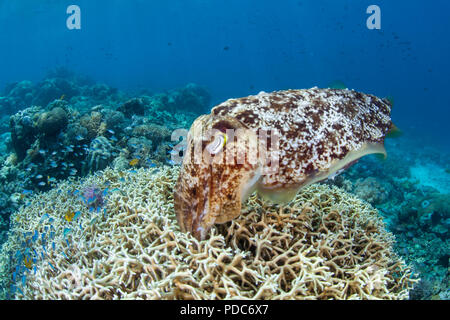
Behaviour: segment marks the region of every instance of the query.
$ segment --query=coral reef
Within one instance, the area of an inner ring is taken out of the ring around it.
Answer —
[[[58,133],[67,126],[68,120],[67,112],[63,108],[59,107],[55,107],[49,111],[40,114],[36,122],[37,131],[41,132],[47,136],[54,135]]]
[[[111,165],[123,169],[130,168],[130,160],[134,167],[152,167],[158,164],[165,164],[170,158],[170,132],[178,128],[187,128],[198,115],[191,111],[209,108],[209,94],[199,86],[192,84],[162,93],[133,97],[109,86],[97,83],[62,68],[50,71],[48,76],[37,84],[26,81],[11,84],[6,87],[0,101],[1,120],[0,131],[4,138],[1,145],[2,151],[0,158],[0,211],[8,221],[9,214],[25,201],[30,193],[23,194],[23,190],[40,191],[50,190],[55,181],[74,176],[83,176]],[[23,196],[12,196],[19,193]]]
[[[148,173],[129,186],[130,179],[135,179],[134,170],[142,174],[141,167],[152,168],[168,163],[173,145],[170,140],[170,131],[179,128],[188,128],[197,115],[209,111],[210,97],[205,88],[192,84],[163,92],[130,94],[73,73],[63,67],[51,71],[41,82],[22,81],[8,84],[0,95],[0,245],[6,240],[11,222],[19,223],[9,216],[21,207],[18,216],[41,201],[37,216],[59,214],[67,225],[81,222],[85,232],[82,238],[70,238],[79,234],[74,230],[66,235],[67,240],[87,239],[91,227],[87,217],[104,214],[104,208],[124,219],[125,202],[129,210],[137,210],[139,218],[148,223],[149,219],[144,214],[155,213],[155,209],[148,209],[150,199],[161,215],[152,228],[142,232],[140,222],[134,222],[141,233],[153,232],[165,235],[165,222],[177,238],[181,237],[173,223],[169,190],[175,169],[163,169],[168,178]],[[337,186],[353,194],[378,209],[388,229],[397,237],[393,247],[420,276],[420,281],[410,295],[413,299],[449,299],[449,255],[450,249],[449,228],[450,196],[449,192],[450,170],[450,154],[406,135],[400,138],[386,141],[387,160],[381,161],[369,155],[327,184],[332,191]],[[204,271],[194,271],[192,265],[204,267],[190,258],[188,268],[179,260],[175,266],[183,272],[190,270],[195,275],[179,280],[177,272],[171,269],[165,273],[171,280],[167,280],[170,296],[154,288],[164,298],[176,296],[170,290],[178,284],[176,297],[201,296],[213,297],[214,290],[207,289],[195,279]],[[215,229],[218,243],[198,244],[189,237],[180,241],[191,250],[209,250],[216,252],[235,250],[227,230],[238,225],[228,224]],[[94,279],[93,264],[99,269],[108,258],[93,252],[83,272]],[[281,209],[252,199],[249,203],[255,212],[268,212],[268,217],[277,216],[273,211]],[[86,205],[85,188],[96,185],[94,200],[100,195],[105,202],[96,206]],[[112,228],[111,223],[121,226],[123,222],[104,220],[99,215],[100,224],[92,223],[92,228],[106,232]],[[263,238],[262,230],[249,225],[246,220],[239,220],[238,235],[245,228]],[[253,247],[242,247],[250,241],[242,236],[237,250],[250,251],[249,257],[254,257]],[[59,257],[51,263],[62,272],[62,266],[77,267]],[[61,243],[54,242],[57,249],[65,248],[64,228],[58,228]],[[22,232],[30,232],[37,215],[30,216],[28,224],[24,223]],[[229,270],[224,282],[235,285],[237,277]],[[160,244],[163,252],[172,238],[158,242],[153,234],[149,238]],[[139,245],[134,258],[151,253]],[[129,106],[124,107],[129,101],[139,103],[137,115]],[[123,206],[119,209],[113,209],[110,199],[117,198]],[[47,193],[39,193],[58,186],[58,180],[70,179]],[[254,267],[245,256],[241,258],[246,267]],[[154,271],[160,278],[152,276],[159,285],[161,273],[157,267]],[[248,209],[249,221],[259,218]],[[8,243],[16,239],[31,236],[15,234]],[[95,175],[79,182],[78,178],[90,173]],[[48,263],[46,276],[55,275]],[[6,279],[11,280],[10,269],[4,269]],[[115,296],[133,296],[128,290]],[[115,171],[108,169],[99,174],[97,170],[112,166]],[[31,280],[34,270],[29,270],[26,277]],[[250,269],[261,277],[267,277],[264,273]],[[152,252],[153,262],[161,258]],[[64,193],[77,189],[78,195]],[[103,174],[110,172],[112,183]],[[53,281],[60,287],[63,278]],[[141,199],[147,199],[141,206],[136,203]],[[122,279],[132,278],[131,274],[122,275]],[[9,257],[8,265],[18,259]],[[230,261],[240,258],[230,254]],[[65,207],[57,203],[68,200]],[[194,251],[199,257],[205,251]],[[249,296],[255,293],[246,287]],[[186,294],[186,289],[191,287],[192,293]],[[302,241],[309,247],[306,236]],[[32,267],[45,263],[40,260]],[[150,191],[146,183],[155,188]],[[118,257],[124,255],[113,250]],[[164,186],[154,186],[157,181]],[[156,195],[160,190],[165,196]],[[45,207],[45,200],[52,205]],[[330,269],[330,261],[324,266]],[[17,275],[16,282],[23,281]],[[121,172],[132,168],[130,173]],[[118,261],[114,270],[121,266]],[[102,193],[109,188],[109,194]],[[90,289],[94,295],[97,289]],[[322,237],[330,237],[321,232]],[[205,255],[203,262],[209,261]]]
[[[254,195],[246,203],[240,217],[227,224],[214,227],[209,239],[201,241],[179,231],[173,208],[173,187],[179,171],[173,167],[164,167],[157,169],[141,169],[123,172],[108,169],[82,179],[72,179],[60,183],[54,189],[31,198],[29,203],[11,216],[12,224],[8,241],[4,244],[0,253],[0,275],[3,294],[11,293],[11,298],[20,299],[223,299],[241,298],[262,299],[406,299],[415,281],[411,275],[411,271],[392,249],[394,238],[385,228],[381,218],[371,206],[337,188],[324,185],[314,185],[304,189],[289,206],[278,206],[263,202]],[[102,209],[89,211],[79,192],[94,184],[98,190],[110,189]],[[67,219],[68,213],[77,212],[76,218]]]
[[[126,116],[124,117],[130,118],[134,115],[144,116],[146,107],[145,106],[141,98],[134,98],[130,100],[129,100],[120,106],[117,110],[121,112]]]
[[[381,183],[379,180],[373,177],[369,177],[364,179],[360,178],[355,181],[355,183],[349,185],[347,184],[346,190],[355,194],[359,198],[368,202],[373,205],[377,205],[385,203],[388,198],[392,188],[388,182]]]
[[[189,110],[195,113],[200,114],[206,113],[208,111],[207,107],[209,106],[211,98],[208,92],[204,87],[191,83],[183,87],[167,91],[167,92],[154,95],[151,104],[154,109],[161,110],[166,110],[170,113],[174,113]]]
[[[382,162],[373,157],[367,157],[335,179],[327,184],[336,185],[350,192],[367,201],[380,210],[389,230],[395,234],[397,241],[394,249],[421,275],[421,281],[413,292],[412,297],[418,299],[445,298],[449,289],[449,263],[450,241],[449,235],[450,219],[450,195],[447,191],[449,185],[450,175],[444,171],[450,160],[450,154],[428,147],[417,149],[417,142],[409,138],[403,137],[399,139],[385,141],[388,152],[388,159]]]
[[[114,157],[113,154],[115,149],[108,139],[102,136],[99,136],[92,141],[90,145],[89,151],[87,157],[87,159],[83,168],[83,172],[86,174],[92,172],[103,169],[107,167],[109,163],[111,163]]]

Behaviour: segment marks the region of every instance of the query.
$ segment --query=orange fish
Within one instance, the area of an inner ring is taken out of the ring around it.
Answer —
[[[66,214],[65,217],[65,219],[69,222],[71,222],[73,219],[75,215],[75,212],[69,209]]]
[[[29,256],[25,256],[23,260],[24,260],[24,265],[29,269],[33,268],[32,267],[32,261],[30,257]]]
[[[138,164],[139,163],[139,159],[135,159],[137,158],[133,159],[129,162],[130,167],[131,166],[134,166]]]

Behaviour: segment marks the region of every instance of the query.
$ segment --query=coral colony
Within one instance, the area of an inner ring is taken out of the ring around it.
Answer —
[[[430,149],[425,156],[408,137],[383,140],[387,135],[396,133],[390,119],[391,101],[351,90],[339,82],[334,89],[287,90],[228,100],[212,108],[210,94],[202,86],[191,84],[164,92],[129,94],[58,68],[40,82],[22,81],[8,85],[0,96],[1,124],[0,162],[0,299],[232,299],[449,299],[448,287],[450,208],[450,156]],[[248,164],[213,163],[222,155],[242,147],[226,130],[239,128],[276,128],[279,132],[279,175],[260,176],[261,163]],[[195,162],[190,159],[196,144],[210,152],[212,163]],[[172,141],[172,131],[190,128],[190,140]],[[381,161],[367,153],[389,153],[388,159]],[[219,134],[213,137],[204,135],[207,129],[216,129]],[[174,165],[177,157],[185,162],[180,166]]]
[[[2,252],[2,259],[6,259],[5,252],[22,250],[22,255],[30,253],[32,264],[21,256],[7,264],[2,264],[2,273],[9,272],[9,268],[19,268],[13,283],[16,299],[126,299],[133,298],[156,299],[228,299],[233,298],[274,299],[404,299],[416,281],[412,276],[411,269],[393,251],[393,235],[387,232],[380,216],[370,205],[337,188],[317,184],[303,189],[289,206],[282,207],[263,201],[253,194],[243,206],[242,214],[232,222],[214,227],[208,240],[200,241],[189,234],[180,232],[172,204],[174,186],[178,176],[178,168],[165,166],[157,172],[141,168],[135,173],[106,169],[99,175],[87,177],[84,181],[62,182],[55,188],[32,199],[30,204],[12,215],[13,224],[11,237]],[[115,191],[110,194],[106,203],[107,217],[90,210],[73,193],[74,188],[79,191],[95,185],[100,186],[107,184]],[[25,248],[20,248],[21,236],[29,230],[37,230],[39,234],[45,233],[45,225],[33,216],[47,208],[53,208],[44,219],[54,233],[28,242]],[[62,215],[68,206],[81,214],[69,223]],[[44,257],[33,256],[34,252]]]

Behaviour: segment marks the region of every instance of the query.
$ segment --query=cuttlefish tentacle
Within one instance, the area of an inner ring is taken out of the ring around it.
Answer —
[[[209,115],[203,115],[194,122],[189,132],[186,152],[174,194],[174,204],[178,222],[182,231],[192,233],[197,239],[204,239],[214,224],[228,222],[240,214],[242,204],[253,191],[277,203],[289,202],[301,188],[335,175],[349,166],[362,156],[373,153],[387,154],[383,145],[385,136],[392,126],[390,115],[391,107],[388,101],[366,94],[350,90],[324,89],[313,88],[302,90],[288,90],[269,93],[262,92],[254,96],[228,100],[214,107]],[[257,132],[271,132],[272,142],[261,140]],[[277,165],[269,168],[270,159],[277,159]],[[277,145],[272,146],[276,136]]]

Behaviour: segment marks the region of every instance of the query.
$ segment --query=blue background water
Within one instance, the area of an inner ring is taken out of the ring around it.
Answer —
[[[0,89],[9,82],[27,79],[38,81],[54,66],[66,66],[79,73],[90,75],[96,80],[124,89],[146,88],[154,91],[171,88],[191,82],[207,85],[215,102],[234,97],[285,88],[326,87],[332,80],[342,80],[348,87],[382,96],[392,95],[396,101],[392,119],[405,131],[422,138],[421,143],[435,143],[450,150],[448,138],[449,101],[447,97],[450,69],[450,21],[448,17],[450,2],[443,0],[430,1],[339,1],[331,0],[311,1],[287,0],[281,1],[247,0],[208,1],[204,0],[129,0],[78,0],[74,1],[48,0],[0,0]],[[380,5],[382,15],[382,30],[367,30],[366,25],[366,8],[372,4]],[[66,8],[73,3],[81,7],[82,30],[67,30],[66,25]]]

